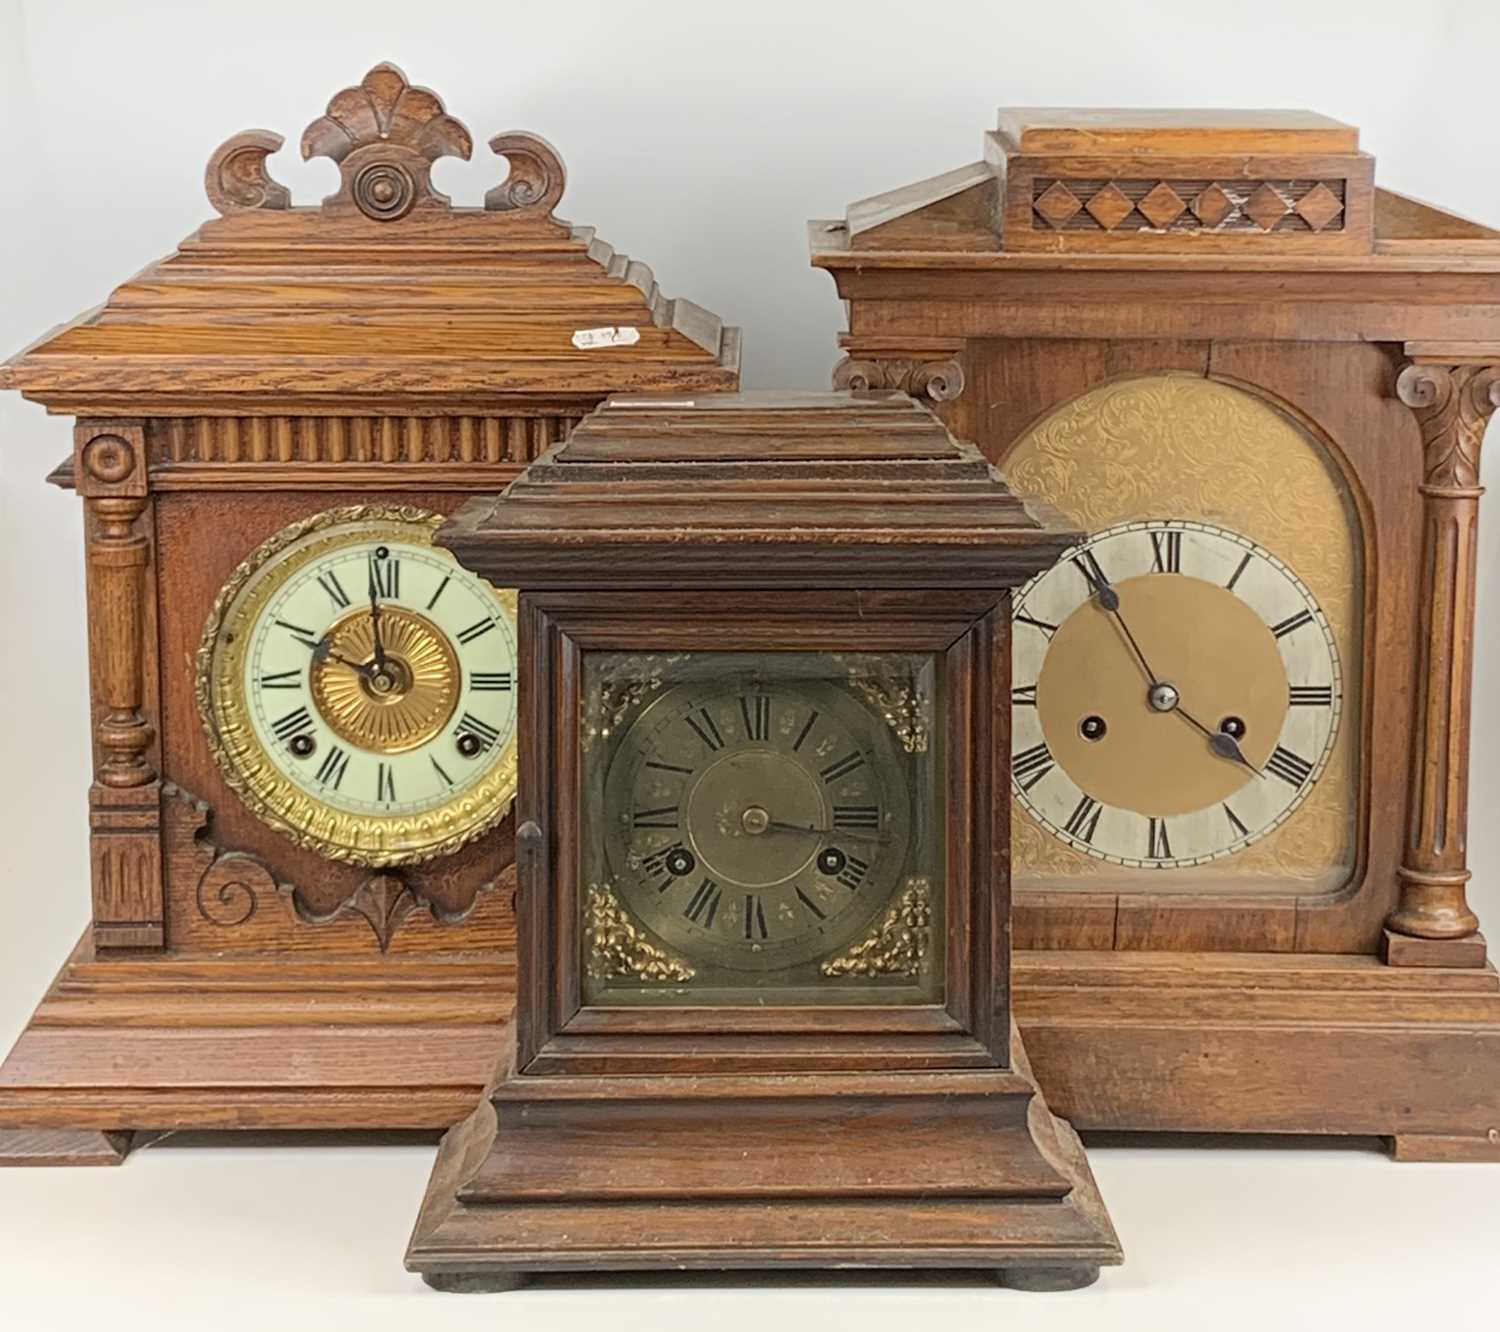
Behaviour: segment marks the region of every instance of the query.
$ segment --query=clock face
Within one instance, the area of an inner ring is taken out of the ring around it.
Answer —
[[[1200,522],[1175,520],[1127,523],[1098,532],[1021,590],[1014,603],[1012,780],[1018,801],[1050,834],[1091,857],[1139,869],[1182,869],[1236,854],[1277,828],[1309,796],[1323,772],[1341,720],[1343,685],[1332,629],[1308,587],[1277,557],[1239,533]]]
[[[411,863],[453,851],[491,826],[506,813],[515,791],[516,653],[512,598],[460,568],[450,555],[430,544],[440,517],[418,510],[364,506],[331,511],[285,529],[254,553],[222,593],[207,627],[200,659],[199,695],[210,737],[225,775],[255,813],[271,825],[327,856],[372,865]]]
[[[1002,463],[1015,490],[1050,503],[1091,536],[1084,548],[1017,594],[1014,630],[1012,847],[1014,884],[1024,890],[1310,898],[1342,890],[1358,870],[1366,593],[1360,508],[1334,454],[1298,420],[1261,396],[1201,375],[1170,373],[1110,382],[1059,407],[1010,447]],[[1120,624],[1121,617],[1151,668],[1178,695],[1175,707],[1152,706],[1147,675]],[[1082,573],[1096,560],[1120,600],[1120,618],[1108,613]]]
[[[665,680],[586,764],[600,793],[590,875],[595,896],[606,890],[621,918],[676,964],[696,1004],[740,990],[824,990],[852,975],[878,976],[847,956],[871,937],[879,949],[883,924],[920,880],[921,950],[903,979],[931,978],[931,862],[937,815],[930,750],[910,751],[870,694],[873,687],[847,659],[775,660],[738,654],[700,654],[673,684]],[[600,981],[598,956],[584,959]]]

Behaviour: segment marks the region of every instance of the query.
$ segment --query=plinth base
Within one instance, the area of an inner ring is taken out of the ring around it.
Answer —
[[[1003,1283],[1026,1289],[1065,1289],[1091,1283],[1100,1266],[1121,1262],[1119,1245],[1076,1133],[1046,1110],[1021,1056],[1014,1069],[911,1074],[818,1074],[693,1077],[530,1077],[505,1071],[475,1113],[445,1136],[408,1249],[407,1266],[444,1291],[507,1289],[531,1275],[558,1272],[803,1268],[992,1268]]]
[[[288,955],[225,958],[145,955],[96,959],[85,940],[67,961],[0,1070],[0,1164],[116,1164],[125,1157],[132,1131],[196,1129],[445,1129],[475,1105],[512,1006],[513,964],[509,956],[481,954],[365,959]]]

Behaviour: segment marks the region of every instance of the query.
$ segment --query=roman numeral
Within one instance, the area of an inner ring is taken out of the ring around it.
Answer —
[[[289,631],[295,639],[305,646],[311,649],[317,649],[319,645],[318,641],[314,636],[311,631],[285,621],[278,618],[274,620],[275,624]]]
[[[1109,580],[1104,573],[1092,551],[1084,550],[1071,557],[1071,562],[1084,579],[1088,587],[1088,592],[1091,596],[1110,586]]]
[[[1054,762],[1046,743],[1043,742],[1012,756],[1012,769],[1013,777],[1022,790],[1029,791],[1053,769]]]
[[[495,627],[493,619],[486,618],[476,622],[460,632],[457,637],[460,644],[467,645],[491,631]]]
[[[453,779],[440,764],[435,756],[429,755],[430,762],[434,770],[447,787],[452,787],[454,784]]]
[[[1222,807],[1231,825],[1236,831],[1237,835],[1242,837],[1249,835],[1249,829],[1226,803]]]
[[[654,809],[635,811],[633,815],[633,826],[637,828],[658,828],[669,829],[679,827],[679,813],[676,806],[666,806]]]
[[[724,742],[718,729],[706,708],[700,708],[696,715],[685,715],[684,720],[711,752],[717,751],[723,747]]]
[[[646,760],[644,766],[654,769],[687,775],[692,775],[693,768],[651,760]]]
[[[1243,557],[1233,574],[1226,585],[1226,589],[1232,591],[1239,579],[1246,569],[1252,558],[1252,553],[1247,552]]]
[[[301,687],[302,679],[302,672],[297,669],[261,675],[256,682],[261,689],[296,689]]]
[[[454,731],[455,736],[472,735],[479,745],[479,752],[487,751],[499,740],[499,733],[497,729],[466,711]]]
[[[857,891],[861,885],[869,869],[869,864],[853,856],[847,856],[845,867],[836,877],[836,881],[853,891]]]
[[[799,887],[795,890],[797,896],[810,912],[820,920],[826,919],[826,913]]]
[[[880,824],[879,806],[842,806],[834,805],[832,812],[832,823],[835,829],[854,830],[877,830]]]
[[[1174,530],[1166,531],[1151,531],[1150,536],[1153,548],[1153,571],[1177,574],[1181,572],[1182,532]]]
[[[510,691],[513,687],[513,677],[511,672],[471,672],[469,678],[471,689],[485,691]]]
[[[826,784],[837,780],[864,765],[865,761],[864,757],[856,751],[849,754],[822,769],[820,774]]]
[[[380,761],[377,773],[377,800],[386,803],[395,803],[396,795],[393,771],[389,765]]]
[[[1064,832],[1090,845],[1102,813],[1102,806],[1092,798],[1085,794],[1081,798],[1064,826]]]
[[[1311,611],[1304,609],[1271,627],[1273,634],[1279,639],[1312,622],[1313,618]]]
[[[799,751],[820,714],[818,710],[812,710],[792,746],[793,753]]]
[[[1289,702],[1291,706],[1316,706],[1331,707],[1333,700],[1333,689],[1332,685],[1312,686],[1294,686],[1289,686]]]
[[[711,879],[705,877],[684,909],[683,914],[687,919],[707,929],[711,929],[715,918],[722,895],[722,889]]]
[[[1165,819],[1148,818],[1148,859],[1167,859],[1172,857]]]
[[[336,608],[341,609],[350,606],[350,599],[340,583],[335,572],[330,570],[317,576],[317,581],[329,596]]]
[[[273,722],[273,730],[277,739],[283,743],[290,741],[294,736],[312,730],[314,722],[306,707],[299,707]]]
[[[1037,688],[1036,684],[1021,686],[1012,688],[1012,706],[1037,706]]]
[[[339,789],[350,760],[350,755],[340,747],[334,746],[325,757],[316,774],[317,780],[325,786],[331,786],[335,791]]]
[[[1313,765],[1296,753],[1278,745],[1266,762],[1265,769],[1294,787],[1299,788],[1305,783],[1311,774]]]
[[[445,574],[426,605],[426,609],[430,611],[434,608],[451,580],[451,574]]]
[[[747,738],[752,741],[764,742],[769,739],[771,720],[771,698],[765,695],[758,695],[751,698],[742,695],[739,700]]]
[[[762,899],[759,895],[746,894],[744,898],[744,937],[746,941],[752,941],[757,938],[763,941],[769,937]]]
[[[401,563],[398,557],[389,557],[383,560],[371,555],[371,571],[377,593],[382,598],[394,599],[400,597],[400,571]]]
[[[1024,612],[1017,612],[1014,616],[1015,621],[1029,625],[1038,629],[1049,639],[1056,633],[1058,626],[1054,624],[1037,619]]]

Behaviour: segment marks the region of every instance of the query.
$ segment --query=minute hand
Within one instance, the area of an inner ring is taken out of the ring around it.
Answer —
[[[889,838],[877,834],[865,833],[854,830],[820,828],[809,825],[804,825],[772,820],[766,825],[768,829],[796,832],[824,837],[831,836],[836,832],[841,836],[863,841],[882,843],[888,842]]]

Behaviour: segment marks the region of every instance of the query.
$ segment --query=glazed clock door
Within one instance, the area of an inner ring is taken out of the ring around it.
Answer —
[[[1357,512],[1340,472],[1313,435],[1272,405],[1238,388],[1196,376],[1160,374],[1091,390],[1038,423],[1010,452],[1004,465],[1016,490],[1048,500],[1090,532],[1089,537],[1017,592],[1013,604],[1012,743],[1015,876],[1019,888],[1313,897],[1334,894],[1352,878],[1357,856],[1363,579]]]
[[[790,653],[590,654],[586,659],[582,723],[583,791],[581,822],[581,962],[585,1004],[765,1005],[941,1003],[943,996],[943,815],[934,664],[929,655]]]

